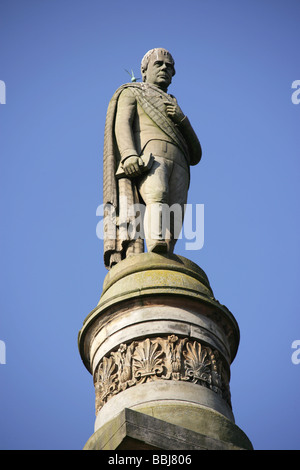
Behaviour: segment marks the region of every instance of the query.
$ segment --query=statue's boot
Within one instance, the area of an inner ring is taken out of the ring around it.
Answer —
[[[148,249],[149,252],[160,253],[167,253],[168,251],[168,243],[164,240],[160,240],[155,242],[154,243],[151,247],[150,245]]]

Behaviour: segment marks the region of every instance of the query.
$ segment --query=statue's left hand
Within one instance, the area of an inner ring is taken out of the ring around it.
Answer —
[[[169,117],[177,124],[179,124],[185,117],[185,116],[181,109],[177,104],[173,104],[169,102],[165,102],[166,106],[166,112]]]

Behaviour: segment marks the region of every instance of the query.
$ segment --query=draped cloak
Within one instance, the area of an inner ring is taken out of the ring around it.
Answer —
[[[122,223],[127,225],[131,222],[130,218],[135,216],[128,214],[127,208],[140,203],[137,189],[134,183],[134,179],[124,177],[119,179],[116,178],[116,172],[120,163],[120,155],[117,144],[114,130],[118,101],[119,97],[123,90],[129,87],[135,96],[137,101],[144,111],[153,121],[171,140],[175,144],[179,147],[185,156],[189,167],[190,161],[190,154],[187,142],[186,142],[179,129],[167,115],[165,111],[165,102],[168,101],[174,103],[174,98],[153,85],[145,83],[128,83],[118,88],[109,103],[106,117],[104,137],[103,162],[103,193],[104,215],[104,264],[108,270],[113,264],[118,262],[125,258],[128,251],[132,253],[140,253],[144,251],[144,241],[140,238],[131,240],[128,234],[125,238],[123,233],[127,233],[125,226],[121,237],[120,223],[120,215],[122,210],[126,212],[125,218],[122,218]],[[122,201],[126,201],[126,208],[124,204]]]

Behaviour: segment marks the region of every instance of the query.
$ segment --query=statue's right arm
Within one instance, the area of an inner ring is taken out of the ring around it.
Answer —
[[[133,123],[136,111],[136,102],[135,98],[129,88],[125,88],[122,92],[118,100],[117,110],[115,124],[115,134],[117,143],[121,157],[121,163],[130,156],[137,156],[137,152],[136,152],[133,134]]]
[[[121,158],[121,163],[126,174],[133,176],[140,173],[139,158],[135,144],[133,130],[133,123],[136,113],[137,103],[135,98],[129,88],[126,88],[121,94],[118,100],[117,110],[115,124],[115,135]]]

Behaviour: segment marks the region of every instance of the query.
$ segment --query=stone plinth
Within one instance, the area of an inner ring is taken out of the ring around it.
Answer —
[[[215,299],[207,277],[203,270],[184,257],[144,253],[126,259],[111,269],[105,278],[102,294],[98,305],[85,320],[78,339],[80,354],[85,365],[93,376],[96,396],[96,411],[95,432],[88,442],[85,448],[113,449],[135,439],[134,434],[124,433],[124,429],[133,429],[124,425],[124,410],[137,412],[130,415],[133,421],[148,423],[145,429],[149,429],[148,438],[146,431],[139,434],[142,438],[139,445],[158,446],[150,431],[158,426],[157,421],[164,423],[162,429],[169,430],[160,441],[161,449],[170,449],[172,432],[176,429],[181,438],[183,449],[189,449],[185,436],[193,434],[193,448],[251,448],[251,444],[243,432],[235,425],[230,396],[230,366],[237,352],[239,341],[239,329],[236,321],[230,311]],[[116,440],[110,439],[114,435],[124,437]],[[123,434],[116,433],[121,427]]]

